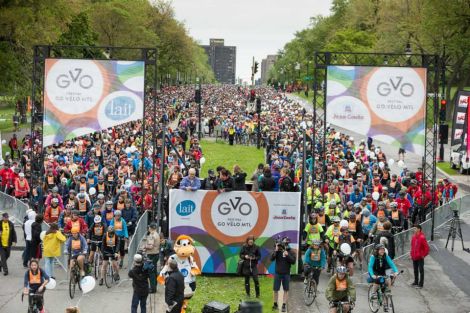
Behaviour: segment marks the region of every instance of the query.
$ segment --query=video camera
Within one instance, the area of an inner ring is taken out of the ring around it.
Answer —
[[[278,247],[279,251],[284,252],[282,251],[289,250],[289,246],[290,240],[288,237],[282,237],[282,239],[279,235],[275,241],[275,247]]]

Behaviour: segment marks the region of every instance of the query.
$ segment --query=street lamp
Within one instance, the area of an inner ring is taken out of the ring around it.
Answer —
[[[196,77],[195,94],[195,101],[198,105],[198,135],[199,141],[202,137],[202,133],[201,128],[202,130],[201,123],[201,105],[202,99],[201,90],[201,86],[200,82],[199,77]]]

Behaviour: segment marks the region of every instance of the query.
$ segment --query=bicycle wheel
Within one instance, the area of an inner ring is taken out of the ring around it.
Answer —
[[[378,311],[380,307],[380,302],[379,304],[377,292],[373,292],[373,288],[374,286],[372,283],[369,287],[368,292],[368,301],[370,310],[374,313],[378,312]]]
[[[106,272],[106,275],[104,275],[104,280],[107,287],[107,288],[111,288],[114,280],[114,270],[111,262],[109,265],[108,263],[108,268]]]
[[[310,277],[307,282],[304,289],[304,303],[308,306],[313,305],[311,304],[315,301],[317,288],[316,287],[316,282]]]
[[[75,269],[72,269],[71,273],[70,271],[69,286],[69,295],[71,299],[73,299],[75,294],[75,277],[76,279]]]
[[[395,313],[394,308],[393,298],[392,295],[388,295],[388,302],[389,312],[394,313]]]
[[[94,259],[94,275],[95,279],[99,279],[100,277],[101,268],[102,264],[102,257],[100,252],[99,254],[98,250],[95,254]]]

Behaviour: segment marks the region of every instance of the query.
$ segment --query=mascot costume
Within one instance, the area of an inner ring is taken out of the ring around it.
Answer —
[[[187,305],[188,301],[193,295],[195,291],[196,287],[196,276],[201,274],[201,272],[197,265],[194,261],[193,257],[195,250],[194,244],[194,240],[190,237],[186,235],[179,235],[174,244],[174,248],[175,254],[171,255],[170,258],[176,260],[179,270],[184,277],[185,287],[184,295],[185,299],[183,305],[182,311],[180,312],[185,312]],[[158,282],[163,285],[169,269],[168,265],[165,265],[161,271],[158,278]]]

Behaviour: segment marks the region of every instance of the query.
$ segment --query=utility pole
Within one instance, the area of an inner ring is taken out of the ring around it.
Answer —
[[[258,67],[259,63],[256,61],[255,60],[254,56],[252,59],[252,68],[251,66],[252,72],[251,79],[252,87],[256,86],[255,85],[254,77],[255,75],[258,71]]]

